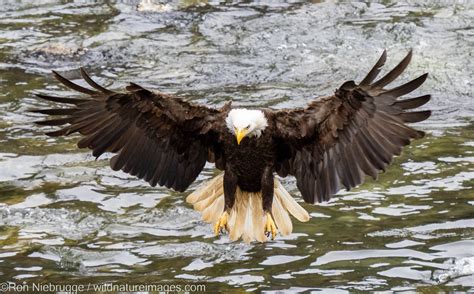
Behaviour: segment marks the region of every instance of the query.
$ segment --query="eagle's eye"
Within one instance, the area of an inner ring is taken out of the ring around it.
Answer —
[[[244,128],[248,130],[250,127],[250,125],[248,125]]]

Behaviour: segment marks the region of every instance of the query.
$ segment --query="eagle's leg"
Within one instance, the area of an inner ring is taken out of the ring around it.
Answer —
[[[228,224],[227,226],[228,220],[228,214],[226,210],[221,214],[221,215],[218,221],[215,223],[214,230],[215,235],[218,236],[221,231],[226,230],[228,231]]]
[[[235,195],[237,187],[237,176],[227,167],[224,174],[224,195],[225,203],[224,210],[218,221],[215,224],[214,228],[214,232],[217,237],[221,231],[225,230],[229,231],[228,224],[228,218],[231,210],[234,205],[235,199]]]
[[[262,192],[263,209],[265,213],[266,217],[265,232],[267,235],[271,235],[273,241],[277,233],[277,228],[273,219],[271,212],[274,193],[274,182],[273,171],[271,167],[266,167],[264,170],[261,182]]]

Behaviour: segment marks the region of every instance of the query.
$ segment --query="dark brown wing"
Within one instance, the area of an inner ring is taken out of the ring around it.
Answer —
[[[82,78],[95,90],[82,87],[54,72],[55,78],[68,87],[89,96],[82,98],[70,98],[36,95],[47,100],[72,106],[68,108],[33,110],[38,113],[61,116],[60,118],[37,122],[41,125],[56,126],[64,126],[59,130],[47,133],[47,135],[56,137],[79,132],[83,137],[78,143],[78,148],[90,148],[94,156],[98,157],[105,152],[118,153],[110,160],[111,167],[115,170],[121,170],[145,180],[153,186],[157,184],[183,192],[200,173],[207,160],[216,162],[217,167],[223,167],[223,159],[219,149],[218,135],[227,112],[227,107],[217,110],[189,103],[179,98],[164,94],[151,92],[135,84],[128,85],[125,93],[117,93],[104,88],[96,83],[81,69]]]
[[[430,95],[402,100],[396,99],[413,91],[425,81],[427,73],[405,84],[388,90],[383,88],[394,80],[404,71],[411,59],[411,52],[389,73],[377,81],[373,82],[385,62],[386,54],[385,50],[376,64],[358,86],[352,81],[345,82],[332,96],[319,99],[312,102],[304,109],[274,111],[267,114],[271,119],[279,150],[276,165],[276,171],[280,176],[294,175],[297,180],[297,185],[306,202],[326,201],[343,186],[348,190],[362,183],[366,174],[376,178],[379,172],[385,169],[395,155],[400,155],[403,146],[408,145],[411,139],[420,138],[425,134],[406,125],[406,123],[423,121],[430,116],[431,111],[407,111],[418,107],[430,101]]]

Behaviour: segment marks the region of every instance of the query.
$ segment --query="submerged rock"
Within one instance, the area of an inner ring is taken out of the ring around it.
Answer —
[[[68,45],[61,43],[51,43],[44,46],[39,46],[31,48],[29,51],[32,55],[41,56],[54,56],[55,58],[62,57],[71,57],[83,55],[89,49],[78,46],[72,45]]]

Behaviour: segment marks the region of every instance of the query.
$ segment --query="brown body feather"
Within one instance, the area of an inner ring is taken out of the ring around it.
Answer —
[[[79,148],[90,148],[96,158],[105,152],[118,153],[111,159],[111,167],[115,170],[122,170],[145,180],[153,186],[158,184],[183,192],[197,177],[207,161],[214,162],[217,168],[226,171],[223,180],[223,192],[227,196],[223,208],[232,209],[237,191],[262,193],[263,209],[268,211],[272,209],[274,186],[273,174],[277,173],[283,177],[290,175],[296,176],[298,188],[306,202],[326,201],[343,187],[348,190],[362,183],[366,174],[375,178],[411,140],[422,137],[424,133],[410,128],[406,123],[419,122],[429,117],[430,111],[408,111],[421,106],[431,100],[429,95],[402,100],[397,99],[415,90],[426,80],[426,74],[400,86],[389,89],[384,88],[403,72],[411,60],[411,51],[391,72],[374,82],[386,59],[385,50],[379,60],[358,86],[352,81],[345,82],[332,96],[317,99],[309,103],[307,107],[288,110],[263,110],[269,124],[260,138],[245,138],[239,146],[225,124],[225,119],[231,107],[227,104],[219,110],[190,103],[173,96],[147,90],[133,83],[126,87],[127,92],[119,93],[106,89],[96,83],[81,69],[82,78],[94,89],[89,89],[76,84],[54,72],[55,77],[66,86],[89,96],[85,98],[69,98],[38,95],[38,97],[54,102],[68,104],[70,108],[42,109],[34,112],[61,117],[37,123],[53,126],[65,125],[62,129],[46,133],[51,136],[61,136],[79,132],[83,137],[78,144]],[[283,214],[279,214],[280,219],[285,218]]]

